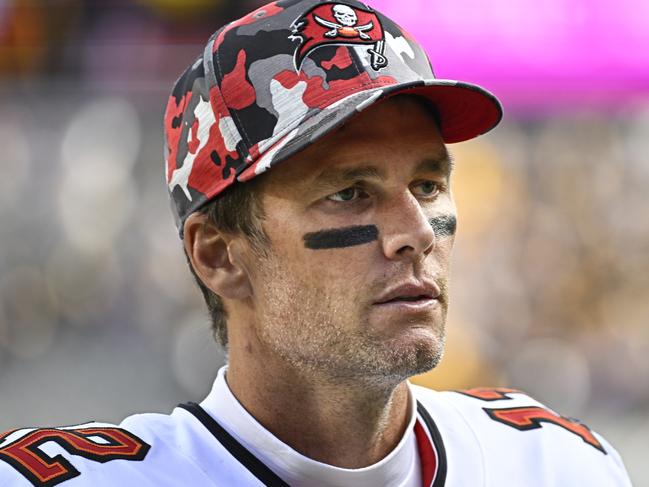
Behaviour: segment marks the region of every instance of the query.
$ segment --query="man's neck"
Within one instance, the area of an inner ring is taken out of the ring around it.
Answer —
[[[249,356],[242,360],[235,354],[230,356],[227,378],[228,385],[237,399],[250,414],[275,436],[302,454],[317,461],[343,468],[362,468],[378,462],[394,449],[403,435],[408,421],[409,396],[406,382],[382,387],[369,387],[361,383],[351,385],[327,378],[322,374],[305,373],[303,369],[297,370],[280,360],[250,360]]]

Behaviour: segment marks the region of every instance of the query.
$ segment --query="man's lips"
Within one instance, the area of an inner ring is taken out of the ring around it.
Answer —
[[[439,307],[440,301],[435,298],[422,298],[410,301],[397,299],[381,303],[376,303],[373,305],[375,310],[383,312],[410,313],[410,312],[419,313],[424,311],[428,312]]]
[[[433,281],[410,281],[398,285],[388,290],[373,303],[377,305],[382,305],[392,303],[399,303],[415,305],[428,304],[438,299],[441,293],[439,288]]]

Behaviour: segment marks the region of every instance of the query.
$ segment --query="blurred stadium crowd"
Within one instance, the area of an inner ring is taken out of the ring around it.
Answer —
[[[263,2],[203,0],[64,1],[0,1],[0,390],[0,431],[17,425],[74,423],[91,419],[115,421],[135,411],[168,411],[178,402],[202,398],[224,356],[210,338],[202,301],[190,278],[172,222],[163,176],[162,113],[173,81],[216,27]],[[450,148],[456,159],[454,189],[459,212],[459,229],[454,264],[448,350],[440,369],[415,380],[436,389],[503,384],[528,391],[565,414],[574,415],[605,435],[618,447],[637,485],[647,485],[649,440],[649,228],[647,224],[649,176],[649,94],[647,104],[625,112],[567,111],[541,117],[512,113],[492,135]]]

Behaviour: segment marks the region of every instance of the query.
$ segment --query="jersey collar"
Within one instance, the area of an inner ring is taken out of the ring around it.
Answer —
[[[396,448],[378,463],[359,469],[345,469],[318,462],[299,453],[277,438],[260,424],[243,407],[232,393],[226,381],[227,366],[220,369],[211,392],[201,404],[202,408],[238,442],[289,484],[307,484],[316,482],[320,485],[355,485],[359,486],[392,485],[417,485],[442,487],[446,476],[446,459],[443,444],[435,423],[426,411],[414,398],[410,384],[408,388],[410,409],[408,426]]]

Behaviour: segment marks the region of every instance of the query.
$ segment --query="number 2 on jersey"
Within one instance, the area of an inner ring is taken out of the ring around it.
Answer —
[[[119,459],[135,461],[143,460],[150,449],[149,445],[131,433],[120,428],[110,427],[101,428],[92,427],[76,429],[36,429],[5,446],[0,447],[0,459],[5,461],[18,471],[36,487],[51,487],[81,474],[63,455],[50,456],[40,448],[46,442],[54,442],[71,454],[101,463]],[[13,431],[0,436],[0,442],[10,436]]]

